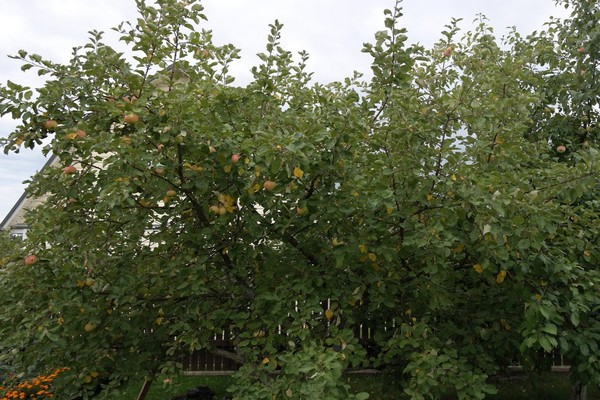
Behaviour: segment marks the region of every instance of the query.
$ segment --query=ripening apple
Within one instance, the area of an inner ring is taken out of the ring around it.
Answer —
[[[172,197],[176,196],[177,192],[175,190],[171,189],[170,189],[164,194],[168,197]]]
[[[86,132],[82,130],[78,130],[76,133],[76,136],[79,138],[84,138],[88,135],[87,134]]]
[[[91,332],[92,331],[96,328],[96,324],[89,322],[84,326],[84,330],[87,332]]]
[[[241,157],[241,155],[236,153],[231,156],[231,160],[233,164],[237,164],[239,161]]]
[[[75,166],[71,165],[70,165],[63,168],[63,173],[66,174],[72,174],[76,173],[77,170]]]
[[[264,182],[263,187],[266,190],[271,191],[275,188],[276,184],[276,183],[270,180],[268,180]]]
[[[452,50],[453,50],[451,46],[450,46],[446,48],[443,53],[442,52],[443,57],[448,57],[452,54]]]
[[[25,265],[31,265],[37,262],[38,261],[38,257],[36,255],[32,254],[27,256],[26,256],[24,260]]]
[[[134,124],[138,122],[139,121],[139,117],[138,115],[134,113],[129,113],[131,114],[127,114],[123,117],[123,121],[127,124]]]
[[[52,119],[45,121],[43,125],[46,130],[52,131],[56,129],[58,125],[57,121]]]
[[[564,145],[560,145],[556,147],[556,151],[559,153],[564,153],[566,151],[566,147]]]
[[[579,53],[585,53],[585,48],[583,47],[578,47],[577,50]]]
[[[199,49],[195,52],[202,58],[209,58],[210,56],[210,52],[206,49]]]
[[[307,214],[308,212],[308,208],[306,207],[296,207],[297,214],[302,216]]]

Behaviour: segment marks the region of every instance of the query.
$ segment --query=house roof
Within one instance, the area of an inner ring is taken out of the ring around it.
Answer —
[[[24,192],[17,201],[0,224],[0,229],[6,229],[21,228],[26,226],[24,220],[24,215],[26,211],[33,208],[43,201],[42,199],[36,199],[27,197],[27,194]],[[44,165],[41,170],[42,171],[52,165],[58,160],[57,156],[53,154]]]

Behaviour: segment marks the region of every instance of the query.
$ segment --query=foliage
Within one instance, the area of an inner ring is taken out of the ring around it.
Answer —
[[[57,368],[68,364],[61,396],[89,396],[101,386],[107,396],[128,380],[143,377],[160,380],[178,373],[180,354],[212,346],[211,338],[229,330],[237,350],[229,356],[242,363],[231,389],[235,398],[367,398],[340,379],[343,370],[371,365],[396,368],[411,399],[434,398],[450,386],[459,399],[481,398],[496,391],[487,378],[518,358],[528,365],[541,365],[541,354],[556,350],[570,357],[577,380],[600,381],[596,352],[600,340],[598,248],[598,181],[597,102],[598,40],[580,25],[598,16],[597,4],[584,0],[572,2],[574,17],[526,39],[514,31],[499,41],[483,18],[463,36],[453,19],[432,50],[408,45],[399,6],[385,12],[384,28],[363,50],[373,57],[371,80],[358,73],[340,82],[312,83],[305,52],[297,60],[280,45],[282,25],[274,21],[252,83],[239,88],[227,71],[240,52],[231,45],[215,46],[210,32],[199,29],[203,8],[195,1],[159,0],[153,7],[138,0],[139,20],[115,28],[132,53],[122,54],[103,43],[102,33],[91,31],[89,44],[75,50],[70,64],[60,65],[23,51],[14,57],[50,79],[37,91],[11,82],[0,88],[0,113],[23,121],[5,143],[6,152],[41,145],[61,162],[32,178],[28,195],[47,198],[44,204],[29,213],[27,250],[38,262],[26,264],[13,256],[1,271],[0,347],[15,368]],[[367,341],[356,332],[361,323],[374,333]],[[588,72],[575,76],[572,71],[585,64]],[[586,52],[572,51],[574,43],[583,43]]]

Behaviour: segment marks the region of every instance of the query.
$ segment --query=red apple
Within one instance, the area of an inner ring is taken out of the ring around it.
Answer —
[[[452,54],[452,50],[453,50],[451,46],[450,46],[446,48],[443,53],[442,52],[443,57],[448,57]]]
[[[237,162],[240,160],[241,156],[240,154],[234,154],[231,156],[231,160],[233,164],[239,163]]]
[[[72,174],[76,173],[77,170],[75,166],[71,165],[70,165],[63,168],[63,173],[66,174]]]
[[[577,50],[578,52],[583,54],[584,53],[586,52],[584,47],[578,47]]]
[[[556,147],[556,151],[559,153],[564,153],[566,151],[566,147],[564,145],[560,145]]]
[[[25,265],[31,265],[37,262],[38,261],[38,257],[35,255],[31,254],[31,255],[26,256],[24,260]]]
[[[126,114],[123,119],[123,121],[127,124],[134,124],[138,122],[139,121],[139,117],[137,114],[131,113],[130,114]]]
[[[78,130],[76,133],[76,136],[80,138],[84,138],[88,135],[87,134],[86,132],[82,130]]]
[[[45,129],[52,131],[56,129],[58,125],[57,121],[52,119],[45,121],[43,125]]]
[[[271,191],[275,188],[276,184],[275,182],[268,180],[264,182],[263,187],[266,190]]]

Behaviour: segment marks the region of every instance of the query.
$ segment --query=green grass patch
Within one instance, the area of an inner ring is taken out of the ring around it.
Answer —
[[[517,374],[502,378],[497,378],[496,383],[500,393],[494,395],[490,395],[485,399],[496,400],[562,400],[570,398],[571,385],[567,374],[547,373],[527,376]],[[181,376],[170,385],[164,385],[158,382],[153,383],[145,400],[169,400],[177,394],[183,394],[189,389],[202,385],[208,386],[216,393],[215,400],[221,400],[227,394],[226,390],[231,381],[231,376]],[[402,400],[410,398],[403,393],[398,380],[390,374],[351,374],[344,378],[357,393],[363,391],[371,393],[370,400]],[[124,400],[135,400],[142,385],[142,381],[129,386],[121,398]],[[600,400],[600,389],[596,386],[588,387],[588,400]],[[450,395],[443,400],[455,400],[454,396]]]
[[[185,394],[188,390],[202,385],[207,386],[216,394],[215,400],[221,400],[227,394],[226,390],[232,380],[229,376],[181,376],[174,380],[172,384],[166,385],[161,382],[153,382],[147,395],[145,400],[169,400],[176,395]],[[122,397],[123,400],[135,400],[144,382],[138,382],[128,386]]]

